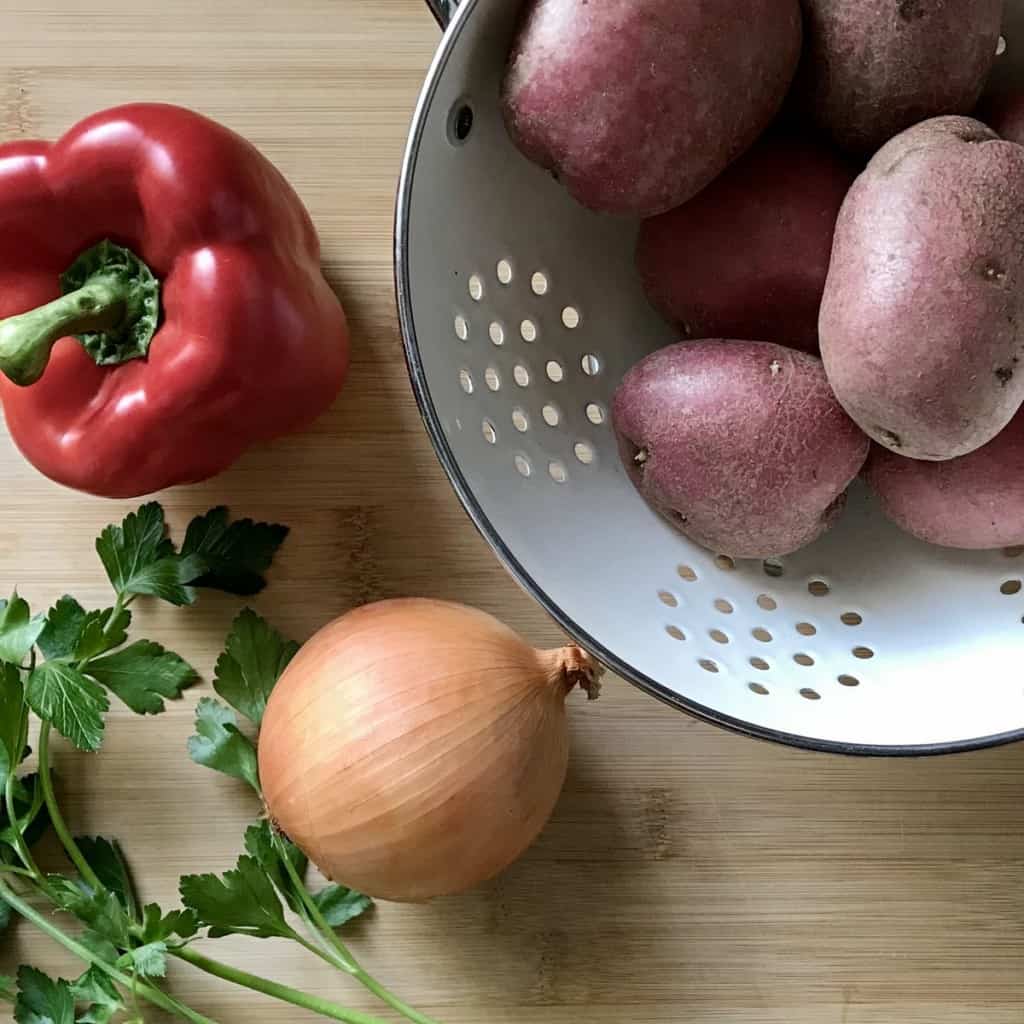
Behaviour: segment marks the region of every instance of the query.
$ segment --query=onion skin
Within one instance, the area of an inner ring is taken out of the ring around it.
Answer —
[[[577,682],[595,697],[600,668],[576,646],[549,652],[535,651],[512,630],[485,613],[456,604],[420,599],[401,599],[364,606],[327,625],[301,649],[279,681],[266,708],[259,745],[259,769],[265,801],[272,820],[330,878],[379,899],[413,902],[464,891],[499,873],[524,852],[549,819],[564,783],[570,750],[564,700]]]

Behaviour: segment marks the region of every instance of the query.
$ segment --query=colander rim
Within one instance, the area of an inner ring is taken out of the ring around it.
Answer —
[[[672,708],[736,734],[799,749],[841,755],[873,757],[922,757],[979,751],[1024,740],[1024,728],[968,739],[925,744],[866,744],[848,743],[781,731],[728,715],[677,693],[623,660],[565,613],[516,558],[475,497],[446,438],[441,419],[430,394],[414,324],[408,256],[409,216],[416,166],[427,119],[444,70],[467,21],[480,0],[462,0],[432,62],[415,107],[397,188],[393,232],[395,293],[404,354],[415,400],[435,452],[468,517],[514,579],[576,643],[584,648],[618,676]]]

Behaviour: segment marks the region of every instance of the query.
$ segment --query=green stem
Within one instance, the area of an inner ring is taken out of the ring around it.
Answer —
[[[125,594],[118,592],[115,597],[115,602],[103,630],[104,634],[109,634],[115,625],[118,618],[122,611],[131,605],[137,595],[126,596]]]
[[[369,991],[398,1013],[414,1024],[439,1024],[436,1020],[422,1013],[406,1003],[380,983],[360,967],[354,977]]]
[[[10,874],[25,877],[29,879],[36,880],[36,875],[30,870],[26,868],[19,868],[15,866],[5,865],[0,865],[0,874]]]
[[[339,968],[354,977],[358,974],[359,967],[354,967],[342,960],[333,950],[327,950],[296,933],[293,937],[295,941],[309,952],[334,968]],[[318,931],[304,914],[303,919],[307,921],[307,925],[314,935],[319,935]]]
[[[279,844],[279,857],[306,911],[320,936],[331,946],[346,965],[345,969],[354,975],[361,969],[357,961],[327,922],[287,853]]]
[[[13,789],[15,778],[14,773],[10,772],[7,776],[4,791],[6,812],[14,834],[16,853],[23,864],[30,877],[38,883],[48,897],[53,898],[53,891],[45,877],[36,864],[24,838],[14,802]]]
[[[320,998],[250,974],[209,958],[188,947],[169,951],[176,957],[189,963],[208,974],[290,1004],[348,1024],[385,1024],[380,1019],[357,1011],[347,1009]]]
[[[159,318],[159,285],[149,268],[131,251],[107,242],[103,242],[81,255],[61,278],[62,296],[40,307],[0,321],[0,371],[18,386],[30,386],[42,376],[57,341],[66,336],[76,336],[97,365],[115,365],[147,354]]]
[[[53,788],[49,752],[49,742],[52,725],[47,721],[42,721],[39,739],[39,773],[45,804],[53,827],[64,849],[82,878],[90,888],[97,892],[102,891],[103,885],[85,858],[70,832],[58,805]]]
[[[63,296],[41,307],[0,322],[0,370],[16,384],[26,386],[36,382],[42,375],[47,365],[54,345],[63,337],[107,330],[117,325],[123,317],[127,294],[116,277],[99,277],[79,290]]]
[[[102,971],[116,983],[126,989],[132,985],[132,979],[103,960],[87,948],[68,936],[0,881],[0,897],[16,912],[60,945],[86,963]],[[218,1024],[213,1020],[202,1015],[148,984],[138,983],[137,988],[138,994],[147,1001],[161,1009],[177,1015],[194,1024]]]
[[[413,1024],[438,1024],[438,1022],[409,1005],[380,983],[363,968],[327,922],[299,875],[286,851],[279,849],[280,859],[318,933],[331,947],[321,959],[328,959],[341,969],[352,975],[356,980],[386,1004]]]

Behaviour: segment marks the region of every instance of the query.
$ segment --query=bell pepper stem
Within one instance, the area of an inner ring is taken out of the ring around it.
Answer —
[[[63,337],[106,330],[117,325],[124,315],[126,286],[113,275],[94,279],[88,284],[43,306],[0,322],[0,370],[17,385],[26,386],[36,382],[42,375],[48,363],[53,346]]]
[[[0,371],[18,386],[28,386],[39,380],[45,370],[56,342],[66,336],[76,337],[97,365],[114,365],[146,355],[159,319],[159,284],[148,267],[131,251],[109,242],[103,242],[82,254],[61,278],[62,296],[42,306],[0,321]]]

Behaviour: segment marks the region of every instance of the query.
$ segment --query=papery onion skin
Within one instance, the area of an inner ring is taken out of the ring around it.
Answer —
[[[569,750],[565,698],[577,682],[595,697],[600,667],[578,647],[546,652],[533,650],[511,629],[485,613],[456,604],[422,599],[403,599],[362,606],[323,628],[296,655],[274,690],[265,714],[259,745],[260,776],[268,812],[277,827],[299,846],[327,877],[382,900],[417,901],[464,891],[499,873],[525,851],[551,815],[565,780]]]

